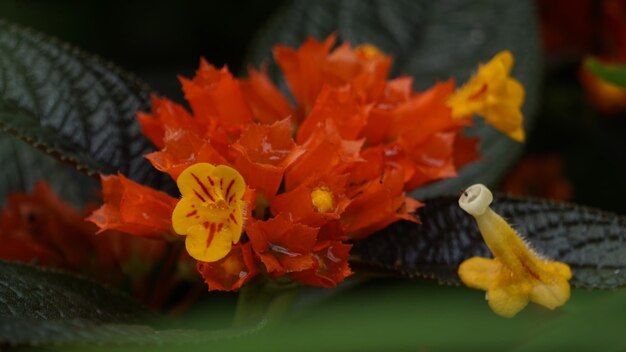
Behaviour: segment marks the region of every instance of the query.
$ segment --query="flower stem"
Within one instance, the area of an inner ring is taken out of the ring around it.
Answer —
[[[272,325],[280,320],[290,309],[297,293],[299,289],[299,285],[289,282],[277,281],[266,278],[261,278],[243,287],[240,291],[233,321],[233,326],[238,327],[257,324],[264,321],[267,326]]]

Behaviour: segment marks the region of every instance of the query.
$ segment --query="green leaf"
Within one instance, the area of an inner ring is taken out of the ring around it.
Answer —
[[[2,168],[0,172],[0,204],[4,203],[7,194],[13,192],[31,192],[31,186],[39,180],[46,180],[55,192],[63,195],[63,200],[72,203],[75,207],[80,208],[87,202],[96,200],[96,194],[94,190],[98,188],[98,181],[64,165],[31,146],[3,132],[0,132],[0,164]]]
[[[592,58],[587,58],[584,63],[587,69],[595,75],[601,79],[624,88],[626,88],[626,66],[622,65],[617,65],[605,64],[598,61]]]
[[[16,318],[42,320],[80,319],[101,323],[106,322],[134,322],[149,313],[144,307],[123,293],[119,292],[78,276],[54,270],[24,264],[0,261],[0,318]]]
[[[146,345],[204,343],[212,341],[224,341],[255,332],[265,327],[267,320],[239,328],[208,331],[172,328],[170,323],[166,324],[161,318],[127,295],[119,291],[106,287],[84,278],[57,270],[48,269],[19,263],[0,261],[0,349],[6,344],[14,346],[81,345],[100,345],[131,346]],[[195,322],[194,326],[204,326],[210,319],[221,320],[214,312],[202,315],[203,321]]]
[[[526,100],[523,111],[526,118],[525,127],[527,132],[531,127],[538,100],[541,71],[541,60],[535,11],[532,1],[518,1],[508,2],[496,0],[478,1],[465,0],[443,1],[428,1],[333,0],[315,1],[299,0],[288,2],[259,34],[249,53],[249,62],[258,63],[271,60],[271,47],[280,42],[292,46],[298,46],[309,36],[323,38],[333,32],[338,33],[341,39],[355,44],[372,43],[395,58],[393,75],[404,74],[415,77],[416,88],[423,89],[431,86],[437,81],[454,77],[462,84],[481,62],[486,62],[496,53],[505,49],[511,50],[517,59],[513,73],[526,87]],[[511,140],[480,121],[475,129],[468,133],[480,135],[482,159],[463,169],[459,177],[447,180],[419,189],[413,195],[421,199],[435,195],[448,194],[464,188],[469,184],[480,182],[489,186],[495,186],[503,174],[522,152],[522,145]],[[270,65],[270,72],[275,79],[279,77],[277,65]]]
[[[86,279],[59,271],[22,264],[0,261],[0,327],[0,343],[21,344],[29,343],[33,340],[42,338],[43,331],[34,328],[23,329],[31,324],[43,324],[51,321],[60,324],[75,321],[79,321],[86,325],[110,323],[132,323],[151,316],[148,310],[123,293],[99,285]],[[59,330],[49,333],[61,334],[70,332]]]
[[[496,196],[492,208],[510,222],[527,240],[534,249],[547,257],[569,264],[573,271],[572,285],[580,287],[591,288],[610,288],[626,286],[626,218],[591,208],[552,201]],[[458,283],[457,268],[462,261],[473,256],[492,257],[484,243],[473,218],[460,209],[457,197],[443,197],[428,201],[426,206],[417,211],[422,224],[403,222],[397,223],[366,239],[355,243],[352,253],[354,265],[379,269],[403,276],[433,278],[443,283]]]
[[[147,87],[133,76],[127,74],[110,64],[59,41],[41,34],[0,20],[0,129],[91,176],[95,176],[99,173],[113,173],[119,171],[137,181],[160,188],[169,181],[166,176],[153,169],[142,156],[154,149],[148,140],[143,137],[135,117],[137,111],[149,109],[149,92]],[[18,174],[3,176],[14,178],[12,183],[23,182]],[[8,189],[2,187],[0,196],[5,195]],[[31,170],[22,170],[22,175]]]

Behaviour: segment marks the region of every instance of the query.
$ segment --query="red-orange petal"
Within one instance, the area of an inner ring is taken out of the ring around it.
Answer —
[[[316,260],[316,266],[312,269],[291,273],[289,278],[304,284],[329,288],[335,287],[339,283],[345,280],[346,277],[350,276],[352,272],[348,264],[348,257],[352,245],[343,243],[339,241],[322,241],[315,246],[314,252],[314,256]]]
[[[285,119],[269,125],[250,124],[242,134],[239,139],[232,147],[238,154],[233,163],[234,167],[241,173],[251,187],[263,193],[267,199],[271,199],[276,193],[282,180],[285,169],[302,155],[303,149],[295,144],[292,138],[292,129],[290,119]]]
[[[274,48],[274,57],[276,62],[281,69],[289,87],[293,95],[306,113],[310,110],[324,83],[323,71],[326,60],[331,48],[334,44],[336,39],[336,35],[331,35],[322,42],[312,38],[307,39],[298,50],[279,45]]]
[[[371,106],[364,105],[358,101],[354,91],[350,86],[334,87],[326,85],[321,90],[314,104],[310,113],[302,123],[298,129],[297,138],[298,143],[303,143],[308,140],[316,129],[324,128],[326,121],[331,120],[342,138],[350,140],[357,139],[365,126]]]
[[[226,66],[219,70],[202,59],[200,66],[193,80],[189,80],[184,78],[180,79],[182,84],[186,99],[190,104],[196,118],[202,120],[213,120],[218,122],[228,130],[240,130],[242,127],[253,119],[253,114],[244,97],[238,80],[233,77]]]
[[[360,239],[368,236],[376,231],[381,229],[400,219],[413,219],[410,213],[418,205],[414,202],[410,200],[408,205],[403,189],[404,185],[404,173],[402,169],[396,168],[387,168],[384,172],[380,180],[373,180],[361,187],[357,194],[352,200],[341,217],[340,222],[342,228],[344,232],[354,239]]]
[[[108,230],[115,230],[138,236],[161,238],[165,236],[174,236],[171,227],[171,214],[178,200],[166,194],[134,182],[120,174],[116,176],[101,176],[104,204],[86,219],[96,224],[100,229],[99,233]]]
[[[271,203],[271,209],[273,214],[282,214],[294,222],[300,223],[315,227],[320,227],[330,221],[339,219],[341,215],[350,202],[346,195],[346,184],[348,179],[348,175],[339,175],[329,174],[311,178],[308,182],[297,187],[293,190],[283,193],[274,198]],[[323,189],[328,191],[333,199],[333,205],[332,210],[324,212],[316,210],[312,202],[312,192],[316,189]]]
[[[255,262],[253,256],[250,243],[234,245],[228,255],[218,261],[209,263],[197,261],[197,269],[208,286],[208,291],[236,291],[258,274],[258,270]]]
[[[166,139],[165,146],[162,150],[145,155],[145,156],[157,170],[168,173],[175,181],[182,171],[193,164],[204,162],[218,165],[221,164],[227,165],[229,164],[225,157],[221,154],[206,140],[200,138],[195,132],[188,130],[179,130],[176,137],[171,139]]]
[[[319,229],[301,224],[294,223],[282,216],[278,216],[265,221],[251,221],[247,227],[247,233],[255,253],[261,260],[269,274],[274,277],[278,277],[290,272],[302,271],[313,267],[314,263],[314,259],[311,254],[317,238],[317,234]]]
[[[332,172],[336,174],[341,174],[356,163],[360,163],[364,161],[360,156],[360,152],[363,146],[364,140],[346,140],[341,138],[332,121],[330,121],[322,128],[316,129],[309,139],[301,146],[305,151],[288,169],[285,175],[285,187],[287,191],[291,190],[311,177],[311,175],[322,175]]]
[[[260,122],[268,124],[290,117],[297,121],[296,111],[287,99],[274,84],[267,75],[267,66],[263,65],[260,71],[250,68],[248,71],[249,77],[241,81],[241,89],[256,119]]]

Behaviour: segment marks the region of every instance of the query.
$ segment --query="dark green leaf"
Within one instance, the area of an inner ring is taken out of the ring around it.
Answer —
[[[567,203],[508,197],[495,197],[492,208],[510,222],[538,252],[550,258],[569,264],[573,271],[572,285],[588,288],[609,288],[626,286],[626,218],[613,214]],[[423,224],[415,224],[407,222],[396,223],[383,231],[355,244],[353,250],[354,264],[386,270],[405,276],[433,278],[445,283],[458,283],[457,267],[464,260],[473,256],[491,257],[490,253],[483,241],[474,219],[458,207],[458,197],[446,197],[431,200],[417,212]]]
[[[136,111],[149,109],[149,89],[134,77],[124,73],[112,65],[57,40],[0,20],[0,129],[92,176],[98,173],[113,173],[119,171],[140,182],[161,188],[167,177],[153,169],[142,156],[153,148],[147,139],[143,137],[135,117]]]
[[[83,278],[59,271],[23,264],[0,261],[0,318],[14,318],[43,320],[84,319],[88,321],[100,323],[109,322],[122,322],[131,323],[144,316],[148,313],[146,309],[123,293],[105,287]]]
[[[0,204],[4,203],[6,194],[13,192],[29,192],[36,181],[41,180],[46,180],[57,194],[63,195],[63,200],[69,202],[78,208],[82,207],[86,201],[96,201],[96,190],[98,186],[97,181],[70,167],[63,165],[58,161],[48,156],[29,145],[3,132],[0,132],[0,164],[2,168],[0,172]]]
[[[592,58],[587,58],[585,61],[585,66],[594,74],[601,79],[613,84],[626,88],[626,66],[622,65],[616,65],[604,64]]]
[[[95,323],[89,320],[82,319],[40,320],[14,318],[8,319],[0,317],[0,347],[3,343],[18,346],[66,346],[75,346],[80,351],[84,351],[88,346],[90,350],[100,350],[95,347],[108,351],[115,346],[134,351],[140,346],[150,345],[150,349],[160,345],[167,351],[177,345],[200,344],[210,345],[218,342],[222,342],[250,334],[264,328],[264,322],[252,328],[247,328],[207,331],[191,329],[156,329],[150,326],[141,324],[109,323]]]
[[[208,331],[172,329],[158,329],[164,323],[156,320],[158,317],[126,294],[71,274],[24,264],[0,261],[0,350],[3,344],[16,345],[113,345],[178,344],[225,340],[252,333],[266,326],[265,320],[253,326],[246,326],[236,329]],[[216,315],[206,314],[203,319],[217,319]]]
[[[417,88],[422,89],[432,86],[436,81],[456,77],[462,84],[477,67],[478,63],[487,61],[496,53],[505,49],[511,50],[517,59],[514,74],[525,86],[527,95],[524,109],[526,130],[530,129],[538,98],[541,69],[535,14],[532,1],[501,1],[497,0],[479,1],[464,0],[430,1],[333,0],[315,1],[299,0],[288,2],[259,35],[249,54],[250,60],[255,63],[270,60],[272,46],[280,42],[294,47],[310,36],[322,38],[335,31],[343,39],[355,44],[372,43],[395,57],[394,74],[407,74],[414,77]],[[521,152],[522,145],[509,139],[505,136],[480,122],[472,133],[481,136],[481,154],[484,158],[461,170],[460,177],[443,181],[421,189],[413,194],[420,199],[430,196],[455,192],[472,183],[480,182],[489,186],[496,183]],[[270,70],[274,77],[278,77],[277,65],[271,65]]]

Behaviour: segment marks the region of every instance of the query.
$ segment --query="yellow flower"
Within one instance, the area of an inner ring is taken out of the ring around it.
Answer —
[[[487,298],[489,305],[495,313],[505,317],[513,317],[526,306],[529,300],[549,308],[553,309],[566,303],[570,296],[570,287],[568,281],[571,277],[571,271],[568,265],[543,258],[530,249],[511,226],[489,207],[493,199],[490,191],[484,185],[474,185],[466,190],[459,200],[459,206],[475,218],[484,240],[495,258],[491,259],[476,257],[471,258],[461,263],[458,273],[463,283],[469,287],[487,291]]]
[[[246,186],[243,177],[234,169],[224,165],[215,166],[207,163],[197,163],[184,170],[177,179],[177,184],[182,196],[175,208],[172,215],[172,224],[175,232],[186,237],[185,243],[188,253],[195,259],[206,262],[214,262],[223,258],[230,252],[232,245],[239,241],[243,228],[245,204],[243,198]]]
[[[516,79],[509,77],[514,61],[513,55],[508,51],[502,51],[494,57],[491,61],[484,65],[480,65],[477,74],[473,75],[467,83],[456,91],[448,101],[448,105],[452,110],[452,117],[456,119],[468,118],[474,115],[480,115],[490,124],[513,139],[520,142],[524,141],[525,135],[523,128],[523,116],[520,109],[523,102],[525,92],[523,86]]]

